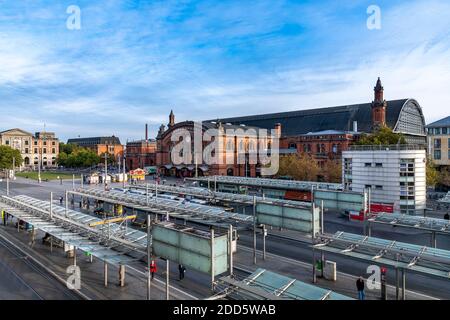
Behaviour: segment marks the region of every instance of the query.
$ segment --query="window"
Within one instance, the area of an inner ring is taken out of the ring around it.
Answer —
[[[372,165],[372,163],[365,163],[365,167],[371,167]]]
[[[45,154],[47,153],[47,149],[45,147],[43,150],[44,155]]]
[[[56,145],[54,140],[52,143],[53,147],[54,146]]]
[[[441,148],[441,140],[440,138],[438,139],[434,139],[434,148],[439,149]]]
[[[444,128],[442,128],[442,134],[444,135],[448,134],[448,128],[446,127]]]
[[[34,145],[37,145],[37,140],[35,140],[34,143]]]
[[[27,145],[29,145],[29,141],[27,140],[25,140],[25,145],[29,146]]]
[[[366,190],[367,189],[371,189],[372,187],[372,185],[365,185]]]
[[[450,137],[448,140],[448,147],[450,150]]]
[[[375,167],[380,167],[378,168],[383,167],[383,164],[381,163],[377,163],[376,162]]]
[[[52,148],[52,152],[53,154],[56,153],[56,149],[54,148]]]
[[[34,148],[34,153],[38,154],[36,153],[38,153],[38,148]]]
[[[401,159],[400,162],[400,176],[403,177],[412,177],[414,176],[415,168],[414,159]]]
[[[5,144],[6,142],[6,145],[8,145],[10,144],[9,140],[6,140]]]
[[[441,160],[441,150],[435,150],[434,153],[434,159],[437,160]]]
[[[377,190],[383,190],[383,186],[379,185],[376,185],[375,188]]]
[[[297,147],[296,143],[290,143],[289,145],[289,149],[297,149]]]
[[[29,153],[29,149],[27,148],[25,148],[25,153],[28,154]]]

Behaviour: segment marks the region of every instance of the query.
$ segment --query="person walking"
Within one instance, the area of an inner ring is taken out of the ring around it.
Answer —
[[[362,276],[360,276],[356,282],[356,285],[358,293],[358,299],[361,300],[365,300],[365,284],[364,280]]]
[[[184,276],[186,269],[182,264],[179,264],[179,268],[178,266],[179,272],[179,279],[180,281],[184,279]]]
[[[448,221],[449,219],[450,221],[450,216],[448,212],[444,215],[444,219]]]
[[[156,262],[155,260],[151,260],[150,267],[151,276],[151,280],[155,279],[154,278],[154,275],[157,271],[157,267]]]
[[[60,196],[59,201],[61,206],[63,203],[63,196]]]

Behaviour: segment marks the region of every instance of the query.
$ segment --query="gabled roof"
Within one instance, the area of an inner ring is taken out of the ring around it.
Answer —
[[[0,135],[2,135],[10,133],[14,131],[17,131],[25,135],[28,135],[33,136],[33,134],[24,130],[17,128],[12,128],[14,129],[10,129],[3,131],[0,132]]]
[[[360,104],[333,107],[303,110],[268,114],[228,118],[219,120],[223,123],[230,123],[236,125],[243,124],[268,129],[273,129],[277,123],[281,123],[282,136],[293,136],[306,134],[310,132],[314,132],[330,130],[345,131],[352,131],[353,127],[353,122],[357,120],[358,132],[372,132],[372,120],[371,103]],[[387,101],[386,124],[393,129],[396,125],[403,107],[409,99],[395,100]]]
[[[446,126],[450,126],[450,116],[448,117],[447,117],[432,123],[426,126],[427,128],[442,127]]]
[[[118,137],[112,136],[110,137],[98,137],[78,138],[70,139],[68,140],[68,144],[77,144],[81,146],[86,145],[97,145],[102,144],[121,145],[120,140]]]

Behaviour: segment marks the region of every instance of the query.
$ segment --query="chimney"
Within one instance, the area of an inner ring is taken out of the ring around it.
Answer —
[[[353,132],[356,133],[358,132],[358,122],[357,121],[353,121]]]
[[[275,126],[275,130],[280,138],[281,135],[281,125],[280,123],[276,123]]]
[[[145,140],[148,141],[148,124],[145,124]]]

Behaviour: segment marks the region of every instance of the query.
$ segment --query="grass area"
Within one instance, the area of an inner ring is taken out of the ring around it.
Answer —
[[[53,172],[41,172],[41,180],[56,180],[61,178],[64,179],[72,179],[72,174]],[[38,172],[17,172],[15,176],[25,178],[36,180],[38,180]]]

